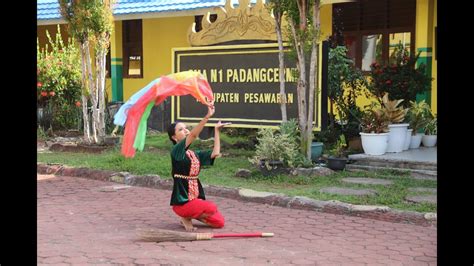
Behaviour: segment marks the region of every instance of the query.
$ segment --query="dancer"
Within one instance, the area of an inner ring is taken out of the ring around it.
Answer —
[[[222,123],[219,121],[215,127],[214,142],[213,150],[201,151],[193,151],[188,148],[194,140],[198,137],[204,126],[216,110],[213,104],[208,106],[208,112],[195,128],[189,131],[184,123],[180,122],[176,122],[171,124],[168,129],[169,139],[175,144],[171,150],[172,174],[174,183],[170,203],[174,212],[179,216],[183,225],[187,231],[195,231],[196,229],[192,223],[192,219],[196,219],[214,228],[222,228],[225,222],[224,218],[218,210],[214,202],[206,200],[204,191],[198,176],[202,165],[213,165],[215,158],[220,155],[220,129],[225,126],[232,123]]]

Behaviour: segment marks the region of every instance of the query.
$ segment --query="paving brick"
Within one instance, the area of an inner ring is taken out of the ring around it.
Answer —
[[[38,181],[38,264],[63,263],[77,265],[100,264],[189,265],[195,265],[201,263],[207,265],[263,265],[272,264],[281,265],[298,264],[321,265],[357,265],[364,264],[415,265],[436,264],[437,237],[436,228],[405,224],[398,224],[356,217],[281,207],[212,196],[207,197],[216,203],[226,219],[226,226],[221,229],[213,229],[194,221],[199,232],[250,232],[259,231],[276,233],[273,238],[216,239],[207,241],[150,243],[140,241],[135,233],[135,228],[162,228],[170,230],[183,231],[169,205],[170,190],[153,189],[142,187],[133,187],[110,192],[100,192],[99,188],[115,186],[115,183],[90,179],[64,176],[53,177],[40,175]]]

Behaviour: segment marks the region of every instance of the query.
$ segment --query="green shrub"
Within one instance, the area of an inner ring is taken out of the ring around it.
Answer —
[[[282,161],[285,167],[295,167],[295,161],[298,155],[299,151],[299,147],[296,141],[296,139],[288,134],[284,134],[280,133],[275,130],[268,128],[263,128],[258,130],[258,138],[257,136],[258,143],[256,146],[255,156],[253,158],[249,158],[250,162],[256,165],[260,165],[260,161],[264,161],[267,168],[270,170],[269,161]]]
[[[81,83],[81,68],[80,53],[70,38],[65,46],[62,39],[59,26],[54,41],[47,30],[46,33],[49,43],[41,50],[37,39],[37,107],[42,110],[39,116],[39,123],[43,128],[66,129],[80,129],[81,117],[82,112],[80,107],[81,93],[82,88]]]

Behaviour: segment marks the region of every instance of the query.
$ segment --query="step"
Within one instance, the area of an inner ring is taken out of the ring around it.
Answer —
[[[409,169],[418,170],[422,170],[437,171],[437,162],[415,161],[401,160],[391,159],[372,157],[361,157],[349,156],[350,159],[353,165],[358,165],[378,167],[397,168]]]
[[[416,178],[414,179],[431,180],[437,180],[437,171],[429,170],[422,170],[406,168],[386,167],[375,166],[365,165],[360,165],[352,163],[350,164],[346,164],[346,170],[351,171],[363,170],[367,171],[382,170],[392,170],[397,171],[410,172],[411,177]]]

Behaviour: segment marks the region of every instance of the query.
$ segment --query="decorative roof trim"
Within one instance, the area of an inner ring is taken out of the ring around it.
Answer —
[[[235,8],[231,5],[231,0],[227,0],[224,7],[219,7],[213,8],[218,17],[215,22],[210,23],[210,12],[201,20],[202,28],[199,32],[195,32],[195,24],[194,22],[188,30],[188,41],[191,46],[203,46],[216,44],[239,40],[264,40],[277,41],[275,26],[275,20],[270,11],[264,5],[263,0],[258,0],[254,6],[250,6],[250,0],[239,0],[239,6]]]

